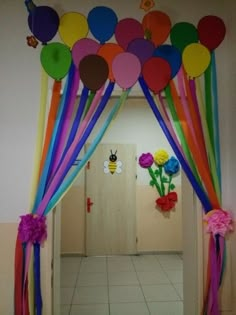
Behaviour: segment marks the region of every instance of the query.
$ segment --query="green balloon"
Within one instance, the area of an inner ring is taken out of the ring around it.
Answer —
[[[170,38],[172,45],[179,49],[182,53],[186,46],[187,46],[192,43],[196,43],[199,41],[197,28],[192,24],[187,22],[179,22],[174,25],[171,30],[170,34]]]
[[[70,68],[72,60],[72,57],[70,49],[65,45],[61,43],[56,42],[54,43],[50,43],[44,46],[41,51],[40,58],[42,66],[46,72],[49,76],[56,80],[62,80],[67,74]]]

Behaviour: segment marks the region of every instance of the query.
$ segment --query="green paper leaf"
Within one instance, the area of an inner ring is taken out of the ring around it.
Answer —
[[[150,186],[154,187],[155,183],[152,179],[149,183],[150,185]]]
[[[175,189],[175,185],[174,184],[170,184],[170,190],[174,190]]]
[[[163,176],[162,179],[163,184],[164,183],[168,183],[169,181],[167,177]]]
[[[160,171],[158,170],[159,169],[155,170],[155,175],[158,177],[160,175]]]

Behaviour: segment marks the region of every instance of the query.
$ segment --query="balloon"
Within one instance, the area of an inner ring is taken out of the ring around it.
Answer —
[[[34,36],[44,44],[51,40],[56,34],[58,30],[59,24],[59,17],[57,13],[53,8],[46,6],[36,6],[31,12],[28,17],[28,24],[30,29]]]
[[[171,68],[171,78],[174,78],[175,76],[178,72],[181,66],[182,62],[182,57],[180,51],[175,47],[171,45],[161,45],[155,49],[153,56],[158,57],[160,57],[164,59],[170,64]]]
[[[59,34],[63,42],[71,48],[75,43],[77,41],[87,36],[89,30],[87,20],[85,16],[79,13],[75,12],[68,12],[61,16],[60,21],[59,30]]]
[[[216,16],[205,16],[199,21],[198,26],[198,31],[200,42],[205,46],[211,51],[217,48],[221,43],[224,39],[226,32],[226,28],[224,23],[223,20]]]
[[[151,57],[152,57],[155,47],[153,43],[151,41],[141,38],[139,38],[134,40],[128,45],[127,52],[128,52],[132,53],[138,57],[142,65]]]
[[[99,6],[94,8],[89,12],[88,17],[88,22],[90,30],[93,35],[96,39],[100,41],[101,44],[103,44],[107,41],[113,36],[118,20],[116,13],[111,9],[107,7],[101,6]]]
[[[150,90],[151,90],[156,94],[157,94],[165,88],[168,84],[171,79],[171,68],[168,62],[162,58],[158,57],[152,57],[143,65],[142,72],[143,77]]]
[[[107,62],[107,63],[109,67],[109,76],[108,76],[110,81],[114,82],[115,80],[112,69],[112,63],[115,57],[119,54],[123,52],[124,52],[123,48],[118,45],[119,44],[111,43],[107,43],[103,45],[102,45],[98,52],[98,55],[102,56]]]
[[[116,82],[122,89],[126,89],[130,88],[135,84],[139,77],[141,72],[141,64],[138,58],[134,55],[128,52],[123,52],[116,56],[112,64],[112,68]]]
[[[197,43],[193,43],[193,44],[188,45],[183,52],[183,63],[185,70],[189,76],[193,77],[197,77],[203,74],[208,67],[210,63],[211,59],[211,55],[209,51],[206,47],[201,44]]]
[[[78,67],[81,60],[86,56],[92,54],[97,54],[98,51],[101,46],[101,45],[94,40],[89,38],[82,38],[75,43],[72,48],[72,55],[73,61],[76,67]]]
[[[103,86],[106,81],[108,77],[109,69],[108,65],[104,58],[100,56],[96,55],[89,55],[84,57],[81,61],[79,65],[79,69],[80,77],[85,86],[93,92],[97,91],[99,89]]]
[[[163,12],[159,11],[151,11],[144,16],[142,23],[146,38],[149,39],[157,46],[165,42],[169,35],[171,28],[171,21],[168,15]]]
[[[124,19],[119,21],[116,27],[115,32],[115,37],[118,44],[125,50],[127,49],[129,43],[133,40],[139,38],[144,38],[144,31],[141,23],[138,21],[132,18],[126,18]]]
[[[198,41],[198,32],[196,28],[193,24],[186,22],[179,22],[174,25],[171,30],[170,34],[170,38],[172,45],[173,45],[181,51],[182,53],[186,46],[192,43],[197,43]]]
[[[60,80],[64,78],[68,72],[72,61],[71,53],[68,47],[61,43],[56,43],[58,42],[54,43],[50,43],[44,46],[43,47],[41,51],[40,57],[41,63],[44,69],[50,77],[54,78],[56,80]]]

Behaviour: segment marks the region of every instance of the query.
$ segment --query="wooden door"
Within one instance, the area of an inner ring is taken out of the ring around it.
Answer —
[[[86,255],[113,255],[132,254],[136,253],[136,162],[136,146],[131,144],[102,144],[98,146],[91,160],[89,161],[86,173]]]

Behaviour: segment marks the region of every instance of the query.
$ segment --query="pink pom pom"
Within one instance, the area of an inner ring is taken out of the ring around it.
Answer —
[[[230,212],[219,209],[218,209],[210,211],[204,218],[204,221],[207,222],[207,231],[208,233],[212,233],[214,236],[218,234],[224,237],[228,232],[233,231],[233,220],[232,216]]]

